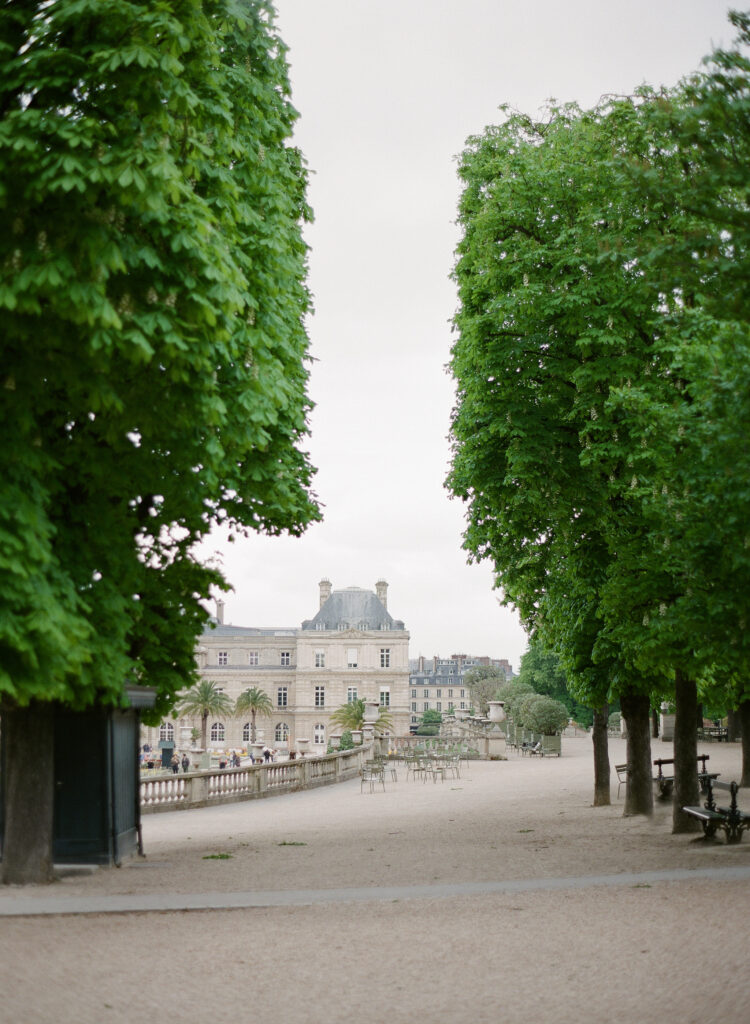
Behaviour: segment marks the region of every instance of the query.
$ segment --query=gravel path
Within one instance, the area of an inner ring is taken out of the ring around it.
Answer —
[[[711,1023],[747,1019],[750,924],[750,836],[737,846],[670,834],[671,807],[659,804],[652,819],[624,818],[615,780],[611,808],[592,808],[592,763],[590,739],[565,739],[563,758],[473,762],[459,779],[423,783],[400,776],[383,791],[361,792],[358,782],[247,803],[144,817],[145,856],[117,869],[67,875],[53,886],[0,890],[0,983],[4,1019],[22,1024],[94,1024],[166,1017],[184,1022],[231,1019],[314,1024],[406,1024],[425,1017],[432,1024],[479,1024],[531,1019],[537,1024],[598,1021]],[[704,748],[723,780],[740,777],[740,745],[713,744]],[[624,760],[624,743],[611,742],[611,764]],[[671,756],[671,746],[655,740],[653,756]],[[739,805],[750,806],[750,792],[742,790]]]

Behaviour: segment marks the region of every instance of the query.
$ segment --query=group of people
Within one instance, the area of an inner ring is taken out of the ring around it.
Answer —
[[[171,757],[170,766],[174,774],[177,774],[181,765],[184,773],[188,772],[190,768],[190,761],[187,753],[183,753],[181,761],[176,750]]]
[[[174,774],[178,774],[181,766],[183,772],[187,773],[191,767],[190,759],[187,753],[183,753],[181,759],[176,749],[172,755],[169,765]],[[161,764],[161,758],[155,758],[149,744],[144,744],[139,753],[139,763],[147,768],[153,768]],[[223,755],[219,758],[219,768],[224,769],[228,766],[232,768],[239,768],[241,764],[241,758],[238,751],[232,750],[229,756]],[[278,751],[264,746],[262,762],[250,753],[250,764],[261,763],[268,763],[276,761]],[[290,754],[290,759],[295,755]]]

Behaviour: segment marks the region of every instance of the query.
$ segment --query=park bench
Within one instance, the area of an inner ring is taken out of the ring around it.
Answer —
[[[706,790],[707,800],[703,807],[687,806],[682,808],[683,812],[699,820],[706,838],[711,838],[715,835],[717,828],[721,828],[725,833],[727,843],[740,842],[743,830],[750,828],[750,815],[741,811],[737,805],[738,784],[734,781],[727,783],[720,782],[709,777],[706,783]],[[718,789],[729,792],[731,796],[730,807],[716,807],[713,790]]]
[[[671,798],[674,782],[674,775],[664,774],[662,767],[674,765],[674,759],[656,759],[653,763],[658,769],[658,774],[652,779],[659,790],[659,799],[665,800]],[[710,759],[710,755],[706,754],[697,755],[697,761],[702,765],[698,773],[698,778],[702,792],[706,792],[705,786],[707,781],[716,778],[717,773],[708,773],[706,767],[706,761]]]

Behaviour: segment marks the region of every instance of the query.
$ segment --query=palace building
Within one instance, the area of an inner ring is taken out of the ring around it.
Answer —
[[[325,752],[331,730],[330,715],[343,704],[358,698],[376,701],[390,713],[394,735],[407,735],[410,721],[408,632],[401,620],[393,619],[388,610],[388,583],[379,579],[373,591],[357,587],[335,589],[327,578],[319,583],[319,608],[313,618],[303,621],[300,627],[261,627],[225,625],[222,602],[217,602],[217,617],[201,636],[196,653],[200,678],[214,682],[234,703],[242,692],[254,686],[268,694],[274,709],[271,717],[256,717],[257,737],[274,749],[294,749],[299,738],[309,739],[311,752]],[[246,747],[250,737],[249,716],[208,719],[208,746],[218,751]],[[200,728],[200,720],[186,717],[149,730],[147,739],[153,747],[160,741],[173,741],[179,749],[189,746],[189,728]]]

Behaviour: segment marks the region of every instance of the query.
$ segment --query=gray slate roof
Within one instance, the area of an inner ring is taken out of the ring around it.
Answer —
[[[294,637],[297,631],[294,627],[271,627],[265,628],[236,626],[229,624],[219,624],[216,619],[211,618],[211,625],[207,625],[202,632],[204,636],[235,638],[245,637],[249,638],[267,636],[287,636]]]
[[[350,629],[371,630],[404,630],[403,621],[393,619],[374,592],[358,587],[349,587],[339,590],[334,590],[313,619],[303,621],[302,630],[314,630],[318,629],[329,630]]]

